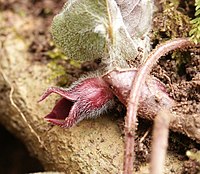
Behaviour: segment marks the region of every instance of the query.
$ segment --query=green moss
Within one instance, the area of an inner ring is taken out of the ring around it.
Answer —
[[[191,41],[192,39],[196,44],[200,42],[200,0],[196,0],[195,3],[196,8],[194,9],[196,10],[195,15],[195,17],[192,21],[191,19],[192,28],[189,33],[191,37]]]
[[[200,151],[195,151],[197,152],[189,151],[189,149],[186,153],[187,156],[191,159],[196,161],[200,163]]]
[[[166,5],[163,12],[161,13],[157,13],[155,18],[154,20],[153,39],[162,40],[181,37],[185,37],[189,36],[189,32],[191,28],[190,18],[177,10],[175,6],[172,6]]]
[[[71,65],[77,68],[81,68],[81,63],[79,61],[71,60],[70,61],[70,65]]]
[[[50,81],[56,81],[57,85],[62,86],[67,85],[70,77],[67,71],[68,71],[69,66],[75,69],[77,69],[81,68],[81,63],[77,61],[73,60],[69,60],[61,51],[61,50],[56,47],[54,49],[47,52],[47,56],[52,59],[50,61],[48,64],[49,69],[50,68],[52,72],[50,77],[47,79]],[[66,68],[67,65],[68,68]]]
[[[58,48],[54,48],[54,49],[47,52],[47,56],[52,59],[62,59],[67,60],[67,58]]]
[[[162,12],[158,12],[155,14],[153,32],[152,40],[157,44],[162,42],[166,40],[171,40],[169,39],[177,38],[188,37],[191,29],[191,24],[190,20],[191,20],[188,16],[184,14],[180,11],[177,9],[180,9],[179,6],[181,2],[180,0],[166,0],[161,4],[162,6],[163,11]],[[189,52],[185,52],[175,51],[177,52],[173,52],[171,58],[176,60],[177,70],[178,73],[181,74],[185,72],[184,67],[186,63],[190,60],[190,56]]]
[[[50,68],[52,72],[50,77],[47,79],[50,81],[56,80],[58,85],[61,86],[62,86],[67,83],[68,79],[68,76],[63,66],[58,64],[56,61],[50,61],[52,62],[48,63],[48,68]]]

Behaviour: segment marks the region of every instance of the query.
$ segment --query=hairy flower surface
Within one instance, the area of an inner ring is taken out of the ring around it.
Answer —
[[[164,108],[169,109],[174,105],[174,101],[173,99],[169,97],[169,95],[166,90],[165,85],[158,79],[150,75],[146,80],[141,92],[140,100],[139,101],[138,114],[141,116],[145,116],[145,118],[149,118],[152,119],[157,115],[160,110]],[[105,82],[109,85],[113,92],[122,103],[126,106],[127,106],[128,101],[132,85],[132,83],[137,72],[137,70],[136,69],[132,69],[120,70],[114,69],[106,74],[102,77]]]
[[[72,87],[67,89],[58,87],[52,87],[48,88],[46,92],[42,95],[39,101],[42,101],[52,93],[58,94],[62,97],[56,104],[53,109],[45,118],[46,120],[62,127],[66,127],[68,128],[72,126],[85,118],[94,118],[100,115],[110,109],[114,107],[114,95],[126,106],[128,101],[128,98],[130,93],[132,82],[134,78],[137,71],[136,69],[118,70],[115,69],[106,74],[102,77],[98,77],[88,78],[79,82],[75,85],[72,85]],[[149,76],[146,81],[141,94],[140,98],[138,111],[139,115],[144,116],[147,118],[153,119],[162,108],[170,109],[174,104],[174,100],[170,98],[166,90],[165,85],[155,77]]]
[[[47,97],[52,93],[54,93],[58,94],[62,97],[56,104],[51,112],[46,116],[45,117],[46,120],[54,124],[59,126],[68,128],[72,126],[85,118],[91,118],[96,117],[105,112],[110,108],[112,108],[114,104],[114,96],[108,85],[101,79],[103,78],[94,77],[93,78],[89,78],[82,81],[68,89],[57,87],[52,87],[48,88],[44,94],[40,98],[39,102],[43,100]]]

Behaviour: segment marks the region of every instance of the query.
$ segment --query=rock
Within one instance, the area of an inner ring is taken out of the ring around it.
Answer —
[[[36,22],[30,17],[22,18],[14,14],[10,14],[14,20],[13,23],[12,29],[6,28],[6,37],[1,39],[3,43],[3,48],[0,54],[0,59],[1,63],[0,68],[0,116],[1,114],[0,123],[3,125],[10,131],[18,137],[25,143],[32,155],[36,156],[42,163],[47,170],[62,171],[69,173],[117,173],[121,170],[123,162],[123,141],[120,130],[114,120],[112,120],[112,115],[108,116],[103,116],[94,120],[86,120],[71,129],[63,129],[59,127],[51,125],[44,121],[43,117],[50,111],[54,101],[52,96],[49,98],[47,103],[42,103],[38,104],[37,101],[42,93],[48,86],[55,85],[47,83],[49,71],[46,65],[32,62],[30,58],[32,55],[28,53],[27,46],[31,43],[25,38],[21,38],[23,32],[31,33],[35,26],[39,28],[40,22],[36,21]],[[34,23],[30,25],[29,21]],[[13,32],[13,28],[16,32]]]

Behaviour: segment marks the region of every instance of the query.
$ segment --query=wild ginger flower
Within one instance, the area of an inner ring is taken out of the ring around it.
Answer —
[[[113,70],[101,77],[94,77],[85,79],[77,83],[70,88],[67,89],[58,87],[52,87],[48,88],[46,92],[42,95],[40,101],[44,100],[47,97],[52,93],[56,93],[63,97],[56,103],[56,104],[52,111],[45,117],[46,120],[62,127],[66,127],[68,128],[72,126],[85,118],[92,118],[96,117],[105,112],[109,109],[113,108],[114,104],[114,95],[126,106],[128,101],[128,97],[131,89],[131,85],[137,71],[137,70],[129,69],[131,70]],[[153,119],[162,108],[170,108],[174,105],[174,101],[170,98],[168,93],[166,91],[165,85],[156,78],[151,76],[148,77],[146,81],[141,93],[139,104],[138,112],[141,116],[145,116],[147,118]]]
[[[171,98],[167,92],[165,85],[158,79],[150,75],[146,80],[144,85],[141,91],[140,100],[139,98],[138,114],[146,118],[153,119],[157,115],[159,111],[165,108],[166,109],[170,109],[175,103],[175,101]],[[121,102],[126,106],[129,101],[128,100],[130,93],[133,81],[137,72],[137,70],[136,69],[132,69],[120,70],[114,69],[103,76],[102,79],[109,85],[112,90],[112,91],[119,100]]]
[[[46,120],[54,124],[59,126],[68,128],[72,126],[85,118],[91,118],[96,117],[105,112],[109,109],[113,107],[114,103],[114,96],[108,85],[99,77],[92,77],[94,78],[89,78],[81,81],[77,84],[68,89],[57,87],[52,87],[48,88],[44,94],[40,98],[39,102],[43,100],[47,97],[52,93],[54,93],[58,94],[62,97],[56,104],[51,112],[47,115],[45,117]]]

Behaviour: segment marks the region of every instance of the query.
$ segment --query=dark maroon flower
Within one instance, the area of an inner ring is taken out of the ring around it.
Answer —
[[[171,98],[170,98],[168,93],[167,93],[165,85],[158,79],[152,76],[149,76],[146,80],[142,90],[139,102],[138,113],[141,116],[145,116],[145,118],[148,118],[153,119],[162,108],[166,108],[168,109],[170,108],[174,105],[175,101]],[[131,90],[132,83],[137,72],[137,70],[136,69],[132,69],[120,70],[114,69],[106,74],[102,77],[105,82],[111,87],[112,91],[122,103],[126,106],[128,102],[129,95]]]
[[[54,124],[63,127],[68,127],[66,128],[72,127],[72,126],[85,118],[91,118],[96,117],[105,112],[110,108],[112,108],[114,104],[114,96],[109,87],[102,79],[103,78],[96,77],[92,77],[94,78],[89,78],[81,81],[77,84],[68,89],[57,87],[52,87],[48,88],[46,92],[42,95],[39,101],[42,101],[52,93],[56,93],[63,97],[56,103],[56,104],[51,112],[46,116],[45,115],[45,119]]]

